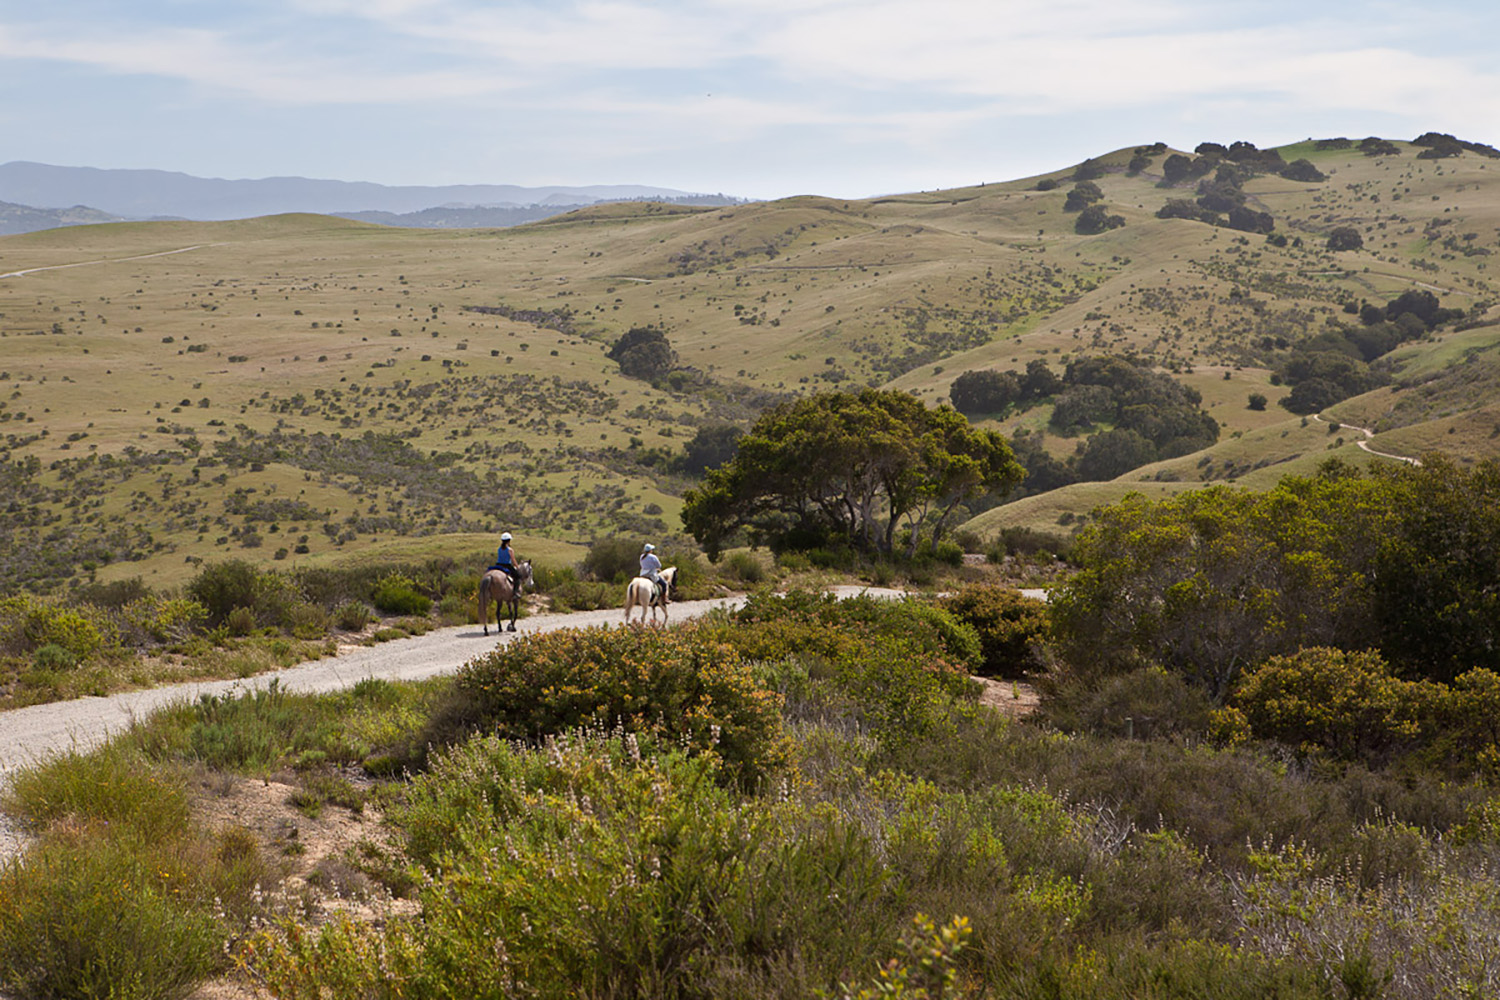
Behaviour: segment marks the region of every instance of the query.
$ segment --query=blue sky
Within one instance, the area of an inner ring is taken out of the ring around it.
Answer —
[[[151,167],[219,177],[307,176],[388,183],[645,184],[756,197],[814,193],[848,197],[1012,179],[1063,166],[1104,151],[1161,140],[1179,148],[1244,139],[1266,147],[1311,136],[1410,138],[1429,128],[1500,145],[1500,5],[1489,0],[1386,3],[1321,0],[705,0],[689,3],[632,0],[0,0],[0,158],[96,167]]]

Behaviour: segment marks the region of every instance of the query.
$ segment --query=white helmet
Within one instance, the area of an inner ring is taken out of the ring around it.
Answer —
[[[501,536],[501,541],[512,541],[512,535],[508,532],[504,532]]]
[[[654,551],[655,546],[651,543],[647,543],[644,547],[644,551],[648,553]]]

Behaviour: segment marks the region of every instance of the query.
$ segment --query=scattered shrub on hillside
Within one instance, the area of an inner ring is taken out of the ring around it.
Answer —
[[[1083,235],[1096,234],[1124,226],[1127,222],[1122,215],[1110,214],[1104,206],[1099,204],[1090,204],[1081,211],[1075,223],[1075,231]]]
[[[1015,589],[996,584],[969,586],[942,600],[939,605],[973,628],[977,634],[982,652],[982,658],[976,672],[987,677],[1020,677],[1043,665],[1041,645],[1049,628],[1045,602],[1020,595]]]
[[[653,735],[722,758],[729,778],[750,785],[782,766],[785,756],[776,696],[756,685],[751,671],[733,648],[718,641],[711,633],[690,626],[675,630],[596,628],[527,635],[465,665],[457,677],[451,699],[432,719],[433,742],[449,743],[476,729],[522,740],[563,733],[587,724]]]
[[[1326,245],[1327,249],[1334,252],[1357,250],[1362,248],[1364,244],[1362,234],[1357,228],[1349,226],[1340,226],[1331,230],[1327,238]]]

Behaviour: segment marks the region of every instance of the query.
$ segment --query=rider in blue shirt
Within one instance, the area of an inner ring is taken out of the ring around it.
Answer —
[[[508,531],[501,534],[501,540],[494,565],[489,569],[498,569],[504,572],[510,577],[517,594],[520,592],[520,581],[518,571],[515,566],[516,560],[511,545],[512,536]]]

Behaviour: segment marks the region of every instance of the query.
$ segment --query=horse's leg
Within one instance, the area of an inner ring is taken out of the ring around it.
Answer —
[[[487,580],[482,578],[478,591],[478,610],[479,620],[482,626],[484,635],[488,635],[487,620],[487,606],[488,602],[487,585]]]
[[[511,618],[507,630],[511,632],[516,632],[516,620],[518,616],[518,611],[519,603],[518,598],[513,589],[510,601],[510,612]]]

